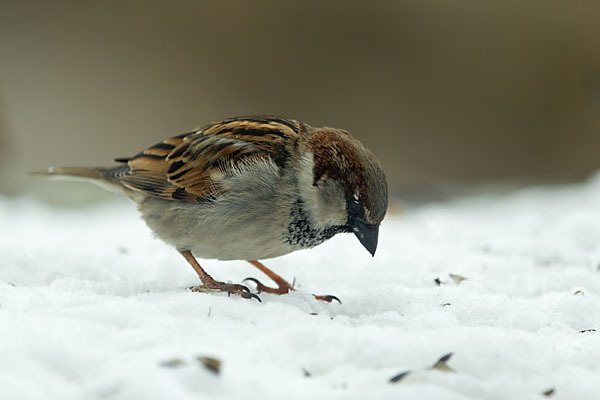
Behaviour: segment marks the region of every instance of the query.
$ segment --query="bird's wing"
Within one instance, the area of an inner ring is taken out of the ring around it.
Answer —
[[[227,190],[219,183],[243,163],[251,159],[270,160],[282,169],[288,161],[290,141],[296,141],[304,132],[305,126],[297,121],[274,117],[241,117],[215,122],[198,130],[167,139],[149,148],[130,158],[115,159],[127,163],[127,167],[118,168],[119,173],[114,178],[129,189],[165,199],[190,203],[201,202],[219,197]]]

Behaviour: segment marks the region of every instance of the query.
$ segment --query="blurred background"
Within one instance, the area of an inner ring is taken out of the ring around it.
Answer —
[[[253,114],[274,114],[302,120],[316,126],[326,125],[348,129],[378,155],[384,165],[393,193],[408,197],[437,196],[464,188],[579,181],[600,168],[600,1],[561,1],[545,0],[486,2],[475,0],[341,1],[116,1],[0,1],[0,194],[34,193],[50,200],[64,199],[64,190],[71,190],[76,201],[87,201],[105,192],[88,185],[49,182],[26,173],[53,165],[109,165],[114,157],[131,155],[162,139],[223,117]]]

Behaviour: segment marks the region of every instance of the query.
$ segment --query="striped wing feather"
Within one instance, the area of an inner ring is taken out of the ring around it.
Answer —
[[[128,159],[120,159],[116,161],[127,162],[128,168],[119,174],[119,181],[130,189],[165,199],[194,203],[216,198],[224,192],[219,182],[239,163],[254,158],[270,159],[281,168],[287,163],[289,155],[287,151],[290,141],[296,141],[306,128],[297,121],[271,117],[244,117],[215,122],[195,131],[167,139]]]

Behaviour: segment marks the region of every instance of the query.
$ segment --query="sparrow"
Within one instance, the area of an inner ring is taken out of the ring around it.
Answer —
[[[245,286],[214,280],[194,258],[226,260],[246,260],[272,279],[278,287],[268,287],[255,278],[244,279],[254,282],[259,293],[285,294],[295,289],[292,285],[258,261],[317,246],[339,233],[354,233],[366,250],[374,256],[377,247],[379,226],[386,213],[388,200],[386,179],[381,165],[374,155],[346,130],[327,127],[316,128],[296,120],[270,116],[250,116],[226,119],[210,123],[198,129],[169,138],[130,157],[114,159],[119,165],[108,167],[50,167],[43,174],[70,176],[90,180],[112,191],[125,195],[136,203],[143,219],[156,236],[177,249],[198,274],[201,284],[189,289],[199,292],[223,292],[261,300]],[[331,295],[314,296],[318,299],[330,302],[339,298]]]

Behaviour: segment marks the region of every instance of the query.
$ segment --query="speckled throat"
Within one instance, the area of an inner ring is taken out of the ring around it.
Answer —
[[[290,213],[292,220],[288,226],[288,231],[285,237],[285,241],[292,246],[302,248],[310,248],[318,245],[329,239],[338,233],[346,232],[350,232],[349,228],[345,226],[332,226],[325,228],[315,228],[310,225],[308,212],[304,209],[304,202],[299,198],[294,204]]]

